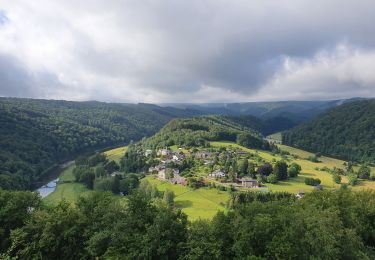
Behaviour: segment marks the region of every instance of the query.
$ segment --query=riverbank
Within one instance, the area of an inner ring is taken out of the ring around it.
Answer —
[[[48,175],[48,182],[42,186],[37,189],[36,192],[38,192],[42,198],[45,198],[46,197],[53,192],[54,192],[57,186],[58,180],[59,182],[59,177],[63,172],[64,170],[73,165],[75,161],[73,160],[72,160],[59,165],[60,166],[56,166],[52,173]]]

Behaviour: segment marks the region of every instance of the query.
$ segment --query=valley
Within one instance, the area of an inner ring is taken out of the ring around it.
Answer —
[[[257,188],[244,188],[240,186],[236,187],[236,191],[229,190],[230,185],[235,183],[223,183],[208,176],[210,172],[210,168],[203,165],[195,168],[194,176],[198,176],[204,178],[206,184],[215,183],[216,187],[209,185],[205,187],[193,188],[186,185],[176,184],[171,183],[168,179],[161,179],[157,178],[157,174],[147,174],[140,182],[148,182],[156,187],[160,192],[171,191],[175,194],[174,202],[174,206],[188,215],[189,220],[204,219],[212,219],[218,211],[226,212],[228,209],[227,204],[233,192],[260,191],[263,192],[288,192],[296,195],[298,192],[310,192],[317,189],[314,186],[306,185],[304,181],[307,178],[317,178],[321,180],[321,187],[325,190],[340,189],[341,185],[334,182],[332,178],[332,174],[326,171],[318,170],[323,168],[334,169],[332,168],[345,169],[345,161],[323,156],[319,158],[320,162],[314,163],[307,159],[315,154],[284,145],[277,145],[281,151],[289,153],[288,155],[282,155],[263,150],[247,148],[232,142],[211,141],[209,147],[216,148],[224,148],[232,150],[240,150],[244,152],[248,155],[254,154],[266,162],[273,163],[277,161],[284,160],[289,164],[296,163],[301,166],[301,173],[296,177],[290,178],[284,181],[279,181],[275,184],[269,183],[263,183],[261,187]],[[73,204],[77,201],[79,197],[90,192],[84,184],[76,182],[73,174],[74,164],[62,172],[59,178],[59,182],[55,191],[43,200],[46,203],[55,205],[63,200]],[[109,161],[116,161],[118,164],[129,147],[125,146],[103,152]],[[354,190],[375,189],[375,181],[365,180],[361,180],[355,185],[350,188]],[[342,176],[342,184],[348,184],[348,180],[346,176]],[[170,151],[179,151],[177,146],[171,146]],[[221,190],[216,186],[222,186],[228,188],[228,190]],[[371,167],[372,173],[375,173],[375,168]],[[354,170],[358,170],[358,166],[354,166]],[[184,148],[183,153],[189,152]],[[201,148],[202,152],[206,148]],[[126,196],[122,198],[126,200]]]

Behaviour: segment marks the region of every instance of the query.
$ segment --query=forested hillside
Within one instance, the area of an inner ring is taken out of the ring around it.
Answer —
[[[326,113],[283,134],[283,143],[293,146],[312,151],[327,154],[349,160],[375,162],[375,100],[365,100],[344,104],[331,110]]]
[[[264,141],[261,134],[255,130],[261,127],[262,122],[255,119],[253,124],[251,124],[248,118],[246,127],[237,117],[219,116],[203,116],[199,117],[182,119],[175,119],[170,122],[159,132],[155,135],[141,142],[147,147],[152,148],[161,148],[174,145],[183,146],[206,146],[208,141],[229,141],[236,142],[246,147],[265,149],[270,149],[268,142]],[[250,124],[254,129],[250,128]]]
[[[271,120],[275,118],[282,118],[294,123],[294,126],[330,109],[343,103],[350,102],[358,99],[353,97],[353,99],[341,100],[315,101],[287,101],[265,102],[255,102],[233,103],[218,103],[196,104],[168,104],[171,106],[182,108],[188,108],[200,111],[205,114],[215,114],[237,116],[252,115],[264,120]],[[281,130],[289,129],[287,127]]]
[[[58,162],[83,152],[128,142],[132,140],[137,140],[155,133],[172,118],[196,115],[195,111],[172,108],[162,108],[157,106],[144,104],[112,104],[97,102],[78,102],[5,98],[0,98],[0,187],[8,189],[23,189],[27,188],[42,175],[45,170]]]

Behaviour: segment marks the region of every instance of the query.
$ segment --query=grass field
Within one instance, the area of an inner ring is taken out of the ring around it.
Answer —
[[[184,213],[188,215],[189,220],[204,219],[210,219],[219,211],[226,211],[225,205],[229,198],[229,192],[219,191],[215,189],[203,188],[193,190],[181,185],[175,185],[168,182],[161,181],[152,177],[153,176],[149,176],[143,179],[155,184],[160,191],[170,190],[175,193],[175,203],[176,207],[180,208]]]
[[[59,177],[59,181],[66,182],[69,183],[58,183],[56,188],[54,192],[53,192],[43,199],[44,202],[48,204],[56,204],[63,200],[71,203],[75,203],[81,195],[89,191],[83,184],[79,183],[73,183],[74,179],[73,170],[76,165],[71,165],[63,171]]]
[[[127,150],[129,148],[126,146],[122,146],[124,147],[120,147],[106,151],[103,153],[107,156],[108,160],[112,160],[118,163],[123,156]]]
[[[322,186],[326,189],[338,188],[341,186],[333,182],[331,174],[327,172],[316,170],[317,167],[321,168],[325,166],[331,169],[334,167],[340,168],[344,168],[344,163],[345,161],[323,156],[318,159],[322,162],[316,163],[312,162],[306,159],[307,158],[315,154],[295,148],[283,145],[277,145],[281,150],[289,152],[291,154],[296,155],[300,158],[296,159],[289,157],[288,163],[296,162],[300,165],[302,169],[301,173],[298,177],[277,183],[278,184],[265,184],[266,188],[270,191],[285,191],[295,193],[301,190],[306,191],[311,191],[315,187],[304,184],[304,179],[308,177],[319,178],[322,182]],[[280,160],[283,158],[279,155],[273,155],[268,152],[245,148],[237,144],[228,142],[211,142],[211,145],[215,147],[227,147],[240,148],[245,151],[258,154],[259,156],[268,161],[276,160]],[[371,181],[360,181],[359,185],[354,186],[353,189],[355,190],[367,188],[375,189],[375,182]],[[347,184],[347,177],[343,176],[342,182]],[[375,171],[373,167],[371,171]]]

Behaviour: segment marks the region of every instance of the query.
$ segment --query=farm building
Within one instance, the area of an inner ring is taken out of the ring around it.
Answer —
[[[243,187],[248,188],[254,188],[259,187],[259,182],[256,180],[251,178],[245,177],[237,180],[241,183],[242,188]]]

